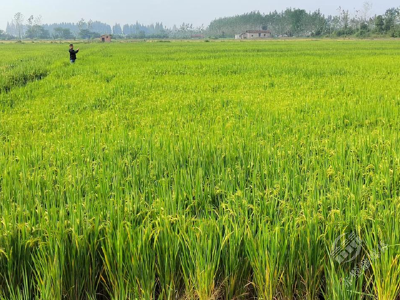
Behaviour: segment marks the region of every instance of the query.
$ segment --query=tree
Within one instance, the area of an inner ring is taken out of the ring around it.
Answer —
[[[33,25],[34,16],[32,15],[31,15],[28,20],[28,29],[30,29]]]
[[[86,25],[86,24],[83,18],[77,23],[79,24],[77,24],[79,31],[80,31],[84,30]]]
[[[22,40],[23,31],[23,27],[24,17],[22,13],[18,12],[19,13],[16,13],[14,17],[14,21],[17,31],[19,39],[20,40]]]
[[[288,14],[290,19],[291,27],[291,33],[297,36],[301,35],[302,32],[303,34],[304,20],[307,14],[305,10],[296,9],[294,10],[288,10]]]
[[[370,11],[371,11],[373,6],[372,3],[368,2],[365,2],[363,5],[363,9],[361,11],[361,21],[366,24],[370,16]]]
[[[123,27],[123,34],[126,36],[130,35],[132,33],[131,31],[131,27],[127,24],[126,23]]]
[[[90,31],[92,31],[93,27],[93,21],[90,19],[87,23],[87,29]]]
[[[70,39],[74,38],[74,36],[71,31],[70,29],[66,28],[64,28],[62,32],[62,38],[65,39]]]
[[[341,24],[343,29],[346,30],[347,30],[349,26],[350,16],[349,11],[347,10],[342,10],[341,7],[339,7],[340,17]]]
[[[12,25],[14,24],[10,24],[8,21],[7,23],[6,29],[5,33],[10,34],[11,34],[12,29]]]
[[[35,28],[34,30],[33,26],[29,26],[28,29],[25,34],[25,38],[27,38],[34,39],[36,35]]]
[[[113,28],[113,34],[116,35],[121,35],[123,34],[120,24],[118,24],[118,23],[114,25]]]
[[[79,37],[83,39],[91,39],[95,38],[100,37],[100,34],[95,32],[91,32],[90,30],[86,29],[82,29],[79,33]]]
[[[2,30],[0,30],[0,40],[10,40],[14,38],[14,37],[8,34]]]
[[[32,14],[28,20],[28,28],[25,34],[26,38],[36,39],[34,38],[46,39],[50,37],[50,35],[48,31],[43,28],[42,23],[42,18],[40,15],[35,18]]]
[[[42,26],[42,17],[43,16],[39,15],[34,19],[34,25]]]
[[[389,9],[385,12],[384,30],[387,32],[394,28],[396,19],[398,17],[399,13],[399,9],[393,8]]]
[[[63,28],[59,27],[55,27],[57,28],[54,28],[52,36],[55,39],[62,39],[63,37]]]
[[[78,22],[78,26],[77,24],[79,31],[78,36],[83,39],[92,39],[98,37],[100,37],[100,33],[96,32],[91,31],[95,22],[94,22],[91,20],[90,20],[86,23],[83,18]]]
[[[66,28],[58,27],[53,29],[53,38],[56,39],[70,39],[74,38],[74,37],[70,29]]]
[[[384,28],[385,24],[384,19],[382,15],[378,15],[375,19],[375,31],[379,33],[383,33],[384,32]]]
[[[44,29],[43,26],[37,25],[33,25],[32,27],[28,29],[26,33],[26,37],[33,39],[46,39],[50,38],[50,36],[49,31]]]

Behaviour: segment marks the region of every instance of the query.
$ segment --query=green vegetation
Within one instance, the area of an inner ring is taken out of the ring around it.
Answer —
[[[211,22],[207,29],[207,33],[212,36],[219,37],[233,37],[237,34],[250,29],[269,29],[274,36],[293,37],[347,37],[349,36],[361,38],[372,37],[400,37],[400,8],[391,8],[386,10],[385,14],[372,16],[371,11],[372,7],[367,1],[363,8],[356,10],[354,13],[340,8],[338,15],[331,15],[325,16],[319,10],[312,12],[308,12],[303,9],[295,9],[289,8],[281,12],[274,11],[267,14],[263,14],[258,11],[230,17],[220,18]]]
[[[124,43],[75,45],[82,50],[75,65],[69,64],[68,44],[0,44],[0,81],[0,299],[269,299],[364,299],[395,300],[400,298],[400,224],[397,212],[400,208],[400,123],[399,46],[397,41],[299,41],[295,42]],[[353,231],[363,241],[359,255],[352,261],[339,263],[331,253],[339,236]],[[366,262],[371,264],[358,274],[353,270]]]
[[[6,36],[0,32],[0,39],[8,39],[16,37],[34,39],[69,39],[73,38],[88,39],[96,39],[103,34],[112,34],[114,39],[189,39],[203,37],[218,39],[219,38],[234,38],[236,34],[240,34],[248,30],[270,30],[273,37],[355,37],[359,38],[378,37],[389,37],[396,38],[400,37],[400,7],[388,8],[383,15],[374,15],[372,11],[372,4],[365,2],[362,8],[351,11],[343,9],[339,7],[337,15],[325,15],[319,10],[308,12],[304,9],[288,8],[280,12],[272,11],[266,14],[256,11],[235,16],[219,18],[213,21],[207,26],[196,27],[189,23],[184,23],[179,26],[168,28],[161,23],[152,24],[146,26],[137,22],[133,24],[126,24],[122,26],[118,23],[113,26],[97,21],[81,19],[78,23],[43,24],[40,16],[35,19],[32,15],[28,20],[28,24],[24,26],[24,17],[21,13],[17,13],[12,21],[7,24],[6,31]]]

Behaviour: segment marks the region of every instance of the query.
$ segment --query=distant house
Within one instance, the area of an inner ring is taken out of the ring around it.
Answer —
[[[272,35],[270,31],[268,30],[247,30],[247,31],[241,34],[239,34],[235,35],[235,39],[267,39],[272,37]]]
[[[111,35],[103,35],[100,37],[100,41],[103,42],[111,42]]]
[[[194,34],[190,36],[192,37],[190,38],[195,39],[204,39],[204,35],[200,34]]]

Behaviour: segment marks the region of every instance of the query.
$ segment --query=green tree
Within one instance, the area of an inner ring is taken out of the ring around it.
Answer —
[[[384,30],[387,32],[394,28],[396,19],[398,17],[399,13],[399,9],[393,8],[389,8],[385,13],[384,26]]]
[[[8,34],[2,30],[0,30],[0,40],[10,40],[14,38],[14,37]]]
[[[306,17],[307,14],[305,10],[297,9],[293,9],[295,10],[288,10],[287,12],[290,19],[291,29],[291,34],[294,35],[301,35],[302,32],[303,34],[304,21]]]
[[[120,25],[121,24],[115,24],[113,27],[113,34],[116,35],[122,35],[123,33],[122,29]]]
[[[378,15],[375,19],[375,31],[379,33],[383,33],[384,32],[384,28],[385,24],[384,19],[382,15]]]
[[[19,12],[15,14],[14,18],[14,22],[17,30],[18,36],[19,39],[22,40],[23,32],[23,27],[24,17],[22,13]]]
[[[79,35],[78,33],[79,38],[86,39],[91,39],[100,37],[100,34],[95,32],[93,32],[88,29],[82,29],[81,31],[80,29]]]
[[[56,39],[70,39],[74,38],[74,37],[70,29],[66,28],[58,27],[53,30],[53,38]]]

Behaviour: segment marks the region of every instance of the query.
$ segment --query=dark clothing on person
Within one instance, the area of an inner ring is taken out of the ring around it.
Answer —
[[[76,59],[76,54],[80,51],[78,50],[76,51],[72,49],[69,49],[70,56],[70,60],[73,61],[77,60]]]

